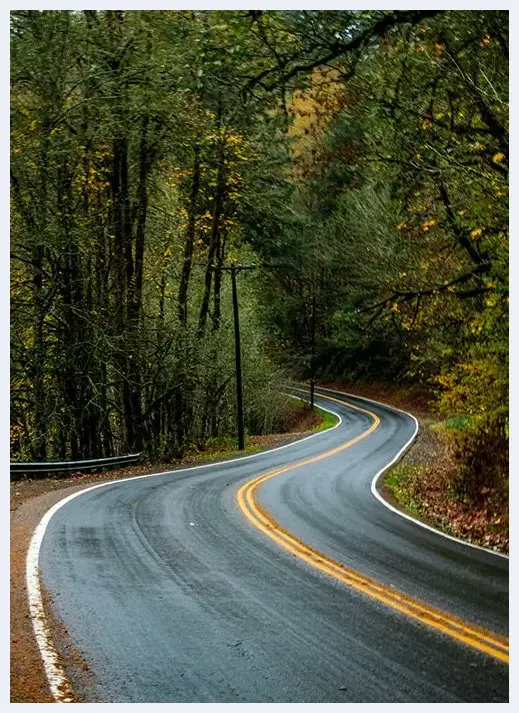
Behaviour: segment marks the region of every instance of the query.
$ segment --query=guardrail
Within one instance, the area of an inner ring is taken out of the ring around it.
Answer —
[[[10,462],[10,469],[11,480],[18,480],[22,475],[33,474],[43,476],[48,473],[53,473],[101,469],[123,465],[128,465],[139,460],[141,453],[132,454],[96,459],[76,461],[52,462],[36,462],[32,463]]]

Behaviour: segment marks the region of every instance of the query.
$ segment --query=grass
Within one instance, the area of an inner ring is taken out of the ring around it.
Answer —
[[[444,426],[447,431],[452,430],[457,430],[464,429],[468,427],[470,423],[470,419],[466,416],[454,416],[448,419],[444,422]]]
[[[322,420],[322,422],[313,428],[313,432],[318,432],[326,430],[331,427],[335,426],[338,421],[337,417],[333,414],[318,407],[314,406],[314,411]]]
[[[326,430],[336,425],[338,418],[333,414],[314,405],[313,413],[317,415],[321,419],[319,423],[314,426],[311,431],[312,433]],[[310,411],[310,406],[309,402],[299,397],[293,395],[289,395],[288,398],[300,402],[305,410]]]
[[[402,462],[392,468],[387,474],[384,480],[384,484],[390,488],[395,498],[404,509],[411,514],[420,515],[421,511],[420,503],[414,498],[409,489],[409,482],[414,478],[416,478],[420,470],[420,466],[416,465],[412,465]]]

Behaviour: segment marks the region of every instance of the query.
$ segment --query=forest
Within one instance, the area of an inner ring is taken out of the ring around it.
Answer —
[[[235,360],[230,266],[237,268],[246,435],[273,433],[283,429],[283,385],[290,379],[366,383],[372,381],[418,386],[429,394],[433,409],[452,426],[449,432],[457,454],[462,485],[468,493],[508,483],[508,11],[346,11],[162,11],[17,11],[11,12],[11,461],[80,460],[142,451],[150,461],[168,461],[221,436],[235,436]]]

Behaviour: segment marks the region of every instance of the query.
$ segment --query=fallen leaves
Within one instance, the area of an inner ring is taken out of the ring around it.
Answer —
[[[385,480],[385,485],[391,488],[393,496],[400,505],[425,521],[441,530],[471,543],[507,553],[509,549],[509,533],[508,500],[505,494],[499,493],[493,488],[483,487],[479,492],[480,497],[477,503],[461,500],[456,494],[454,487],[458,466],[451,452],[448,442],[429,427],[421,430],[414,445],[402,462],[389,471]]]

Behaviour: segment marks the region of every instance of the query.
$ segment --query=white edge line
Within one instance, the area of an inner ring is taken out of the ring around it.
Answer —
[[[391,410],[401,413],[411,418],[415,423],[415,431],[411,437],[391,461],[379,471],[374,477],[371,483],[371,492],[377,500],[394,513],[423,528],[443,537],[458,543],[508,560],[509,556],[503,553],[492,550],[463,540],[443,532],[407,514],[396,508],[383,498],[377,488],[378,480],[400,457],[411,445],[414,441],[418,433],[419,425],[415,416],[403,410],[382,402],[353,394],[339,391],[322,387],[316,387],[322,390],[365,401],[388,408]]]
[[[58,659],[45,618],[38,567],[39,552],[45,531],[49,521],[55,511],[65,503],[66,498],[48,511],[41,520],[33,534],[28,549],[26,561],[26,579],[29,608],[29,612],[37,645],[43,662],[45,672],[49,685],[51,693],[55,700],[62,703],[73,702],[68,693],[69,684],[62,668],[58,663]]]
[[[321,436],[339,427],[342,422],[341,416],[328,408],[319,407],[334,415],[338,420],[334,426],[284,445],[249,455],[218,462],[183,468],[157,473],[148,474],[110,481],[94,485],[73,493],[59,501],[47,511],[37,526],[30,541],[26,559],[26,580],[29,608],[29,613],[32,623],[36,641],[43,663],[51,693],[57,702],[64,703],[72,702],[70,685],[66,677],[63,667],[59,664],[57,652],[53,644],[51,633],[46,623],[39,572],[39,556],[42,543],[48,524],[55,513],[66,504],[77,497],[93,490],[111,485],[115,485],[146,478],[169,475],[173,473],[191,470],[196,470],[238,462],[261,456],[298,444],[315,437]]]
[[[52,641],[52,636],[46,624],[39,575],[39,555],[44,535],[50,520],[56,512],[74,498],[96,489],[152,477],[165,476],[171,473],[202,469],[250,459],[290,447],[338,428],[342,422],[341,415],[323,406],[319,407],[335,416],[339,420],[333,427],[287,444],[253,454],[214,463],[206,464],[110,481],[85,488],[64,498],[49,509],[39,523],[34,532],[29,545],[26,562],[26,577],[30,617],[32,621],[35,636],[51,691],[56,701],[64,703],[73,701],[69,694],[69,685],[63,669],[58,662],[58,657]],[[418,421],[412,414],[387,404],[366,397],[317,386],[321,390],[357,399],[385,407],[410,417],[415,422],[415,431],[411,437],[391,461],[376,474],[371,483],[371,491],[375,498],[394,513],[433,533],[463,545],[484,551],[499,557],[509,559],[507,555],[470,543],[442,532],[400,511],[385,500],[377,490],[377,482],[383,473],[394,464],[415,439],[419,429]]]

